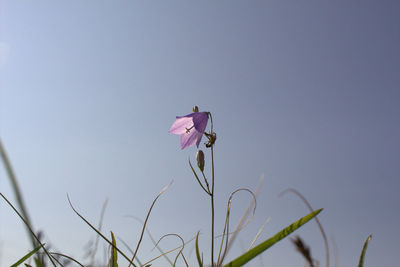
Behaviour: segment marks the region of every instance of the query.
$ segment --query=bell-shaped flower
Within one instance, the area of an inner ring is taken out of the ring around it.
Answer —
[[[195,112],[184,116],[176,116],[176,120],[170,128],[169,132],[173,134],[180,135],[181,150],[182,149],[193,146],[195,143],[198,147],[200,143],[208,121],[208,112]]]

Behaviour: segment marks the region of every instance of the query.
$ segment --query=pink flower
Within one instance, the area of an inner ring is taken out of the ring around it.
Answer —
[[[195,143],[198,147],[200,143],[205,129],[207,125],[208,119],[208,112],[195,112],[184,116],[177,116],[175,121],[171,127],[169,131],[170,133],[179,135],[181,136],[180,141],[181,145],[181,149],[193,146]]]

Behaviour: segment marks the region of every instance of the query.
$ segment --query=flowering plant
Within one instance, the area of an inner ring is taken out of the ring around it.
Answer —
[[[172,134],[180,135],[180,139],[181,149],[189,148],[195,144],[198,148],[204,134],[209,141],[205,144],[206,148],[210,148],[211,160],[211,179],[210,183],[204,173],[205,161],[204,151],[198,150],[196,155],[197,165],[202,175],[203,183],[189,160],[190,167],[197,181],[205,193],[208,194],[211,200],[211,266],[216,267],[223,266],[223,262],[232,243],[234,237],[243,225],[243,219],[232,233],[232,239],[229,230],[229,220],[232,196],[239,191],[246,191],[250,193],[254,200],[254,206],[253,215],[256,207],[256,196],[251,190],[244,188],[237,189],[230,195],[227,206],[224,228],[218,254],[217,261],[215,261],[214,249],[215,235],[214,231],[215,221],[215,208],[214,200],[215,192],[214,183],[215,179],[214,164],[214,146],[217,136],[213,129],[213,122],[211,112],[199,112],[198,106],[194,106],[193,113],[183,116],[177,116],[169,131]],[[243,265],[270,247],[316,216],[322,209],[320,209],[312,212],[275,235],[271,238],[263,242],[224,266],[241,266]],[[203,258],[199,248],[199,233],[197,233],[196,240],[196,255],[199,266],[204,267]],[[211,122],[209,132],[205,132],[209,118]]]

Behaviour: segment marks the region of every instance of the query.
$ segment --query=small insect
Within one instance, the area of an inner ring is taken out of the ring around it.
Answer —
[[[214,145],[215,142],[217,137],[216,138],[216,133],[210,133],[212,134],[204,133],[208,139],[209,141],[206,143],[205,144],[207,148],[208,148]]]

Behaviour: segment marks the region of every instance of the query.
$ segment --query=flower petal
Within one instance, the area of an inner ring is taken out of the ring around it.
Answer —
[[[170,133],[179,135],[184,134],[186,133],[186,129],[190,129],[193,125],[193,119],[190,117],[185,116],[181,117],[177,117],[176,121],[174,122],[169,131]]]
[[[192,146],[197,143],[197,147],[200,141],[203,134],[197,131],[193,128],[189,133],[182,134],[180,139],[181,145],[181,149],[187,148]]]
[[[203,132],[201,132],[199,137],[197,139],[196,145],[198,148],[201,141],[203,134]]]
[[[207,125],[208,120],[208,116],[207,112],[196,112],[198,113],[193,113],[189,115],[193,115],[193,120],[194,126],[196,129],[198,131],[202,133],[203,133]]]

